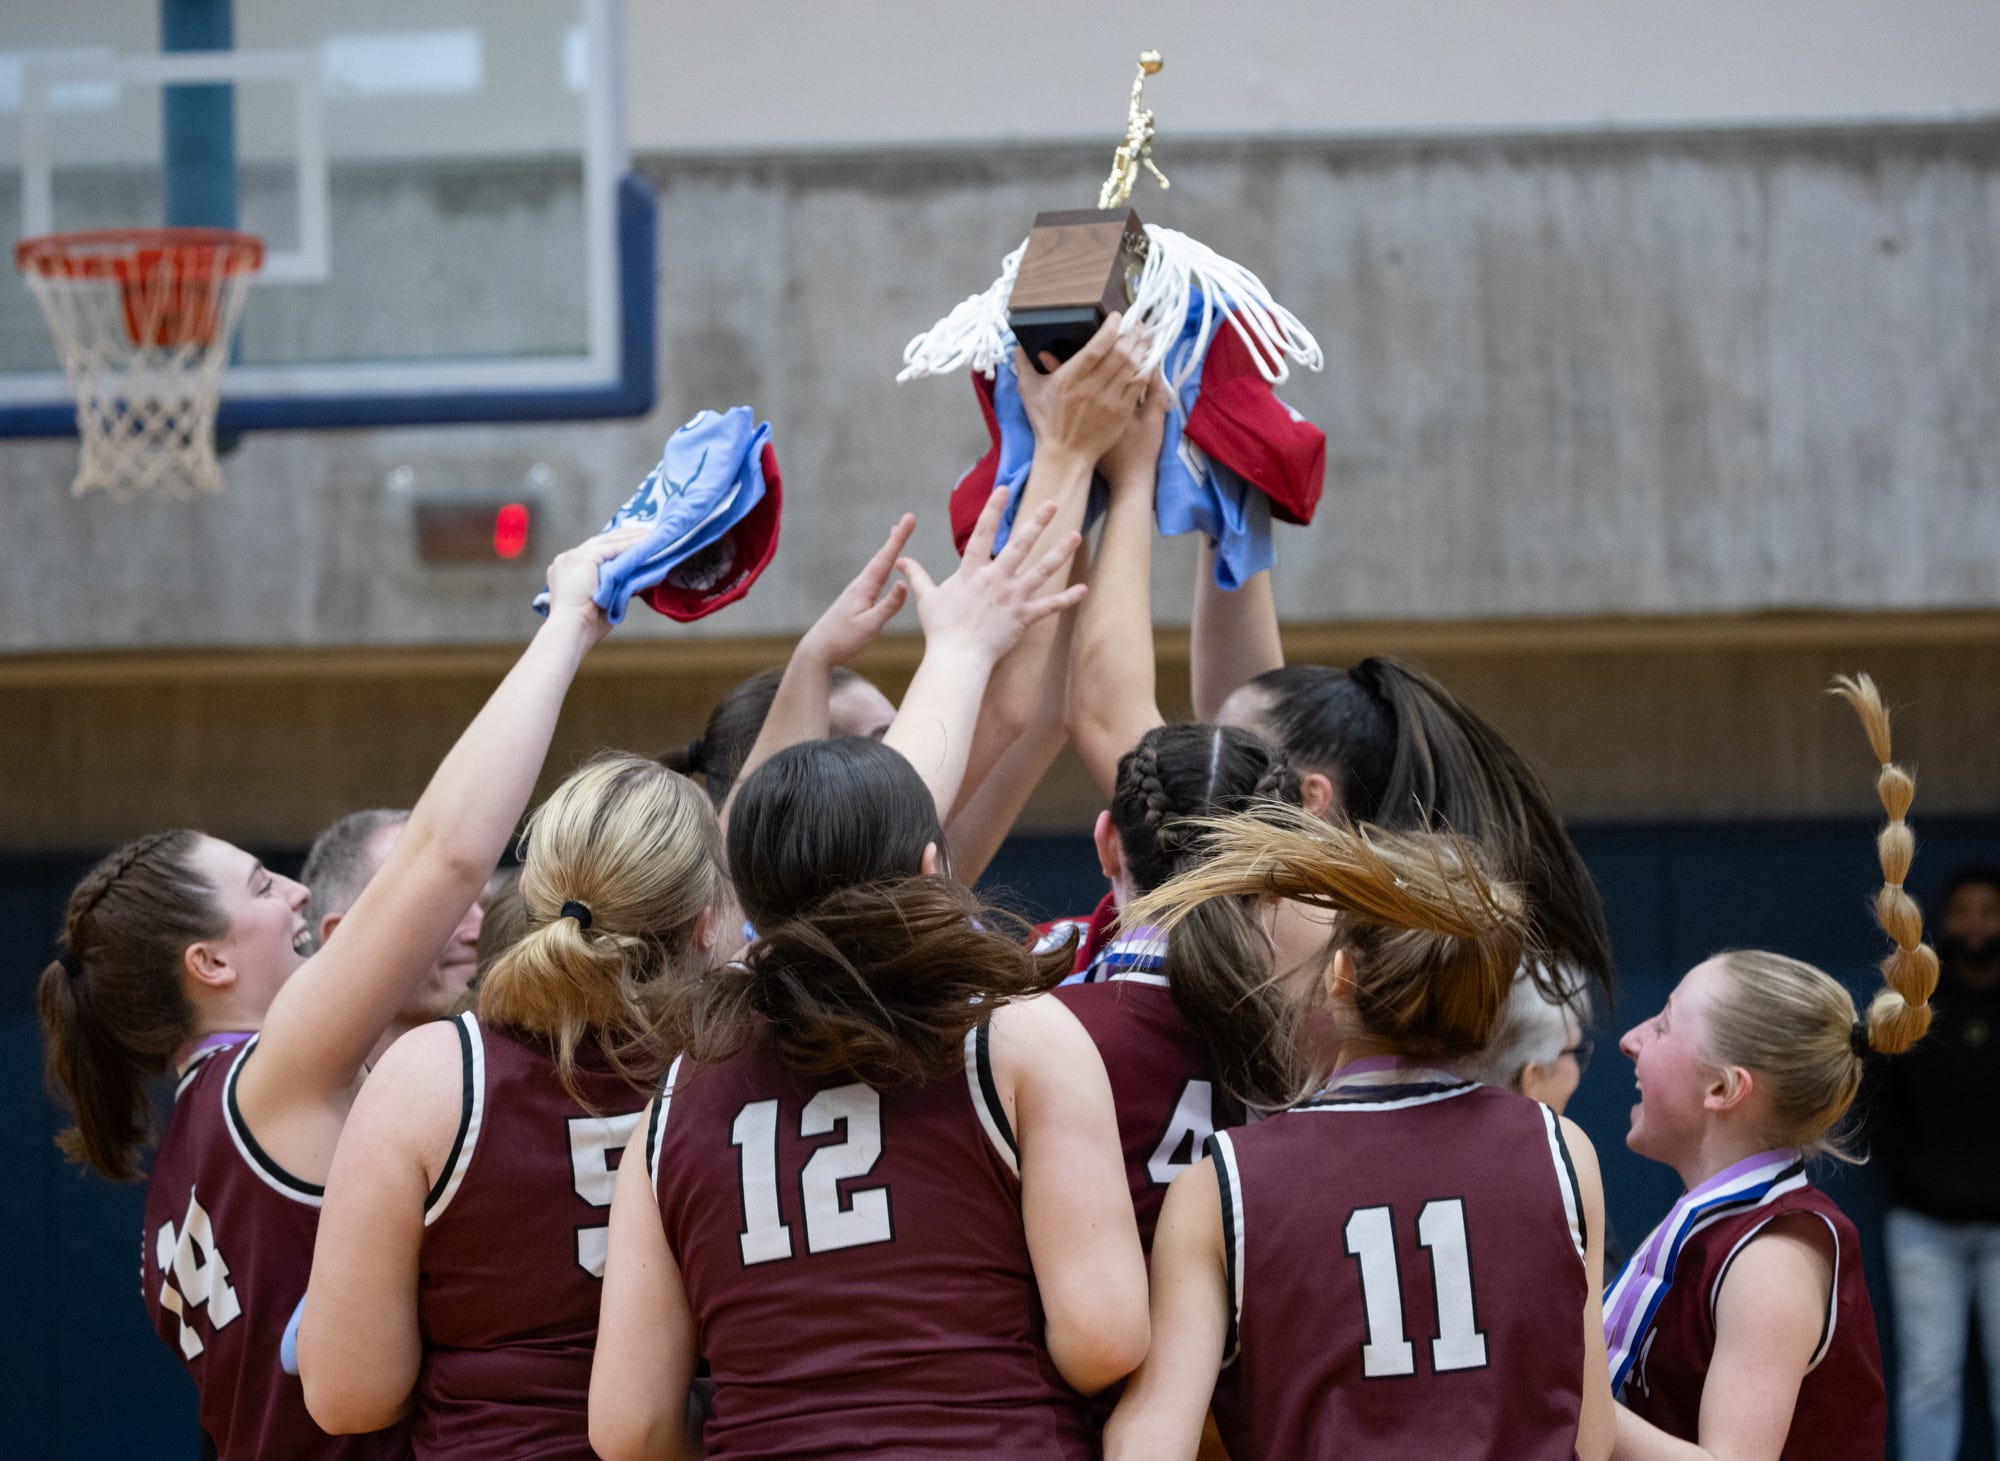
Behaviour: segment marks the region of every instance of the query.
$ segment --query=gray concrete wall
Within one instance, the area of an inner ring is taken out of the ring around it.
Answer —
[[[1138,197],[1147,217],[1185,229],[1255,268],[1320,335],[1328,369],[1288,386],[1286,397],[1330,432],[1329,486],[1318,524],[1280,539],[1282,612],[1305,621],[2000,607],[2000,123],[1931,128],[1385,143],[1187,143],[1176,149],[1173,193]],[[689,630],[640,614],[626,633],[713,636],[796,633],[908,505],[924,511],[919,552],[945,559],[943,496],[984,435],[963,382],[891,383],[903,341],[988,278],[1037,208],[1087,202],[1104,159],[1096,149],[645,160],[661,191],[661,404],[645,422],[257,435],[229,460],[227,496],[194,505],[69,499],[72,443],[0,445],[0,650],[57,652],[157,646],[264,647],[513,641],[525,632],[533,569],[423,569],[414,562],[404,502],[384,487],[397,466],[507,476],[540,459],[558,471],[549,525],[559,537],[590,528],[644,474],[667,431],[698,407],[749,401],[774,422],[788,486],[784,548],[749,601]],[[1161,553],[1159,617],[1185,616],[1186,545]],[[440,196],[436,228],[477,227]]]

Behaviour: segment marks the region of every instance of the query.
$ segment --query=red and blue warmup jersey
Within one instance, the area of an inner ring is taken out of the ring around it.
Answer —
[[[314,1423],[305,1407],[301,1382],[281,1367],[281,1344],[288,1322],[306,1291],[323,1189],[289,1174],[262,1150],[237,1109],[235,1084],[258,1042],[249,1036],[235,1044],[211,1044],[182,1069],[171,1115],[148,1177],[142,1247],[142,1291],[155,1328],[188,1368],[197,1388],[201,1428],[222,1461],[277,1457],[316,1461],[362,1461],[408,1454],[403,1427],[361,1436],[330,1437]]]
[[[1581,1198],[1553,1115],[1536,1102],[1440,1073],[1403,1067],[1379,1083],[1343,1084],[1298,1108],[1213,1137],[1233,1319],[1214,1405],[1219,1430],[1233,1461],[1434,1457],[1572,1461],[1581,1408],[1587,1282]]]
[[[608,1216],[618,1162],[642,1115],[647,1096],[614,1071],[587,1045],[578,1052],[575,1082],[588,1107],[563,1087],[547,1043],[465,1013],[455,1019],[464,1079],[459,1131],[448,1162],[427,1200],[419,1277],[419,1316],[425,1348],[412,1417],[411,1455],[470,1461],[528,1456],[590,1460],[586,1404],[607,1246]]]
[[[1859,1237],[1852,1223],[1822,1191],[1804,1181],[1802,1160],[1766,1199],[1746,1209],[1732,1210],[1694,1229],[1679,1250],[1671,1280],[1648,1327],[1634,1347],[1632,1367],[1620,1398],[1637,1414],[1672,1435],[1693,1443],[1698,1439],[1701,1399],[1716,1341],[1715,1304],[1732,1261],[1775,1219],[1801,1214],[1824,1224],[1833,1243],[1834,1276],[1821,1342],[1800,1387],[1782,1457],[1786,1461],[1869,1461],[1885,1454],[1888,1412],[1879,1342],[1863,1273]]]
[[[1083,1458],[1097,1455],[1097,1440],[1081,1399],[1066,1386],[1043,1344],[1044,1320],[1026,1243],[1015,1142],[993,1079],[983,1026],[968,1036],[965,1070],[949,1078],[880,1089],[848,1077],[799,1075],[786,1065],[763,1034],[730,1060],[697,1070],[676,1066],[651,1112],[648,1148],[660,1210],[715,1388],[705,1439],[707,1456],[928,1458],[946,1454]]]

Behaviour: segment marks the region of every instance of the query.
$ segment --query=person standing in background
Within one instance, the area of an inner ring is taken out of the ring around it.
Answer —
[[[1885,1244],[1900,1361],[1896,1414],[1902,1456],[1950,1458],[1959,1450],[1968,1326],[1975,1301],[1987,1367],[1987,1397],[2000,1427],[2000,866],[1963,867],[1949,880],[1937,909],[1942,972],[1930,1035],[1899,1061],[1884,1063],[1875,1102],[1875,1137],[1892,1189]]]

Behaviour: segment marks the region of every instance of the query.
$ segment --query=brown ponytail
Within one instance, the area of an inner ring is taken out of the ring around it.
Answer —
[[[1214,1077],[1225,1090],[1250,1109],[1269,1109],[1289,1102],[1301,1082],[1296,1003],[1279,984],[1257,897],[1212,898],[1188,910],[1168,940],[1163,971],[1176,1006],[1208,1046]],[[1240,811],[1265,800],[1299,805],[1301,783],[1283,753],[1241,728],[1177,723],[1152,729],[1120,760],[1111,810],[1127,872],[1137,892],[1149,892],[1206,856],[1200,829],[1190,818]]]
[[[137,1153],[152,1135],[153,1111],[146,1081],[170,1073],[173,1053],[194,1034],[195,1012],[181,984],[181,957],[191,943],[221,935],[227,927],[213,890],[192,865],[202,834],[178,828],[141,837],[122,846],[90,869],[71,893],[61,935],[62,957],[45,968],[37,984],[37,1005],[45,1043],[45,1072],[51,1089],[75,1114],[76,1124],[57,1138],[68,1158],[118,1182],[138,1177]]]
[[[1255,895],[1291,899],[1338,914],[1334,945],[1347,951],[1355,969],[1354,1013],[1363,1033],[1409,1055],[1450,1059],[1473,1055],[1490,1041],[1528,943],[1527,921],[1519,891],[1485,872],[1478,848],[1463,839],[1436,833],[1391,833],[1369,826],[1349,827],[1324,823],[1297,807],[1270,803],[1247,815],[1199,820],[1209,835],[1204,859],[1132,905],[1128,917],[1171,929],[1207,900]]]
[[[1874,918],[1895,946],[1879,965],[1887,986],[1871,1000],[1866,1018],[1868,1042],[1877,1053],[1901,1054],[1923,1037],[1932,1022],[1929,1001],[1939,981],[1939,960],[1934,950],[1922,941],[1922,915],[1903,885],[1914,857],[1915,840],[1905,820],[1914,797],[1914,777],[1893,763],[1890,718],[1872,678],[1864,673],[1854,677],[1838,676],[1830,692],[1848,701],[1859,717],[1881,768],[1875,785],[1888,819],[1877,839],[1878,858],[1885,882],[1873,902]]]
[[[1031,954],[1021,922],[988,907],[950,878],[919,873],[927,845],[943,856],[943,837],[930,791],[900,753],[867,738],[849,737],[794,744],[771,757],[739,787],[726,838],[734,889],[759,936],[739,962],[665,991],[667,1041],[701,1065],[725,1059],[765,1030],[788,1065],[809,1076],[848,1073],[876,1085],[941,1076],[960,1065],[964,1036],[1006,1001],[1047,991],[1069,973],[1071,953]]]
[[[690,960],[696,919],[724,899],[719,828],[706,799],[690,781],[645,757],[615,754],[599,758],[569,777],[533,814],[523,835],[526,853],[517,889],[529,928],[495,959],[481,979],[477,1006],[480,1016],[543,1037],[553,1048],[558,1076],[574,1097],[577,1051],[590,1040],[616,1071],[640,1085],[649,1082],[664,1064],[653,1034],[664,974]]]

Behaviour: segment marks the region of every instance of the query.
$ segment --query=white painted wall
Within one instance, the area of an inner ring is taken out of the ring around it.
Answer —
[[[1001,5],[953,0],[739,0],[721,5],[629,0],[631,137],[636,151],[684,151],[994,144],[1007,139],[1116,139],[1122,131],[1125,90],[1139,49],[1161,48],[1168,68],[1149,88],[1170,173],[1174,137],[1258,134],[1341,134],[1569,130],[1956,118],[2000,112],[2000,4],[1992,0],[1247,0],[1019,0]]]

